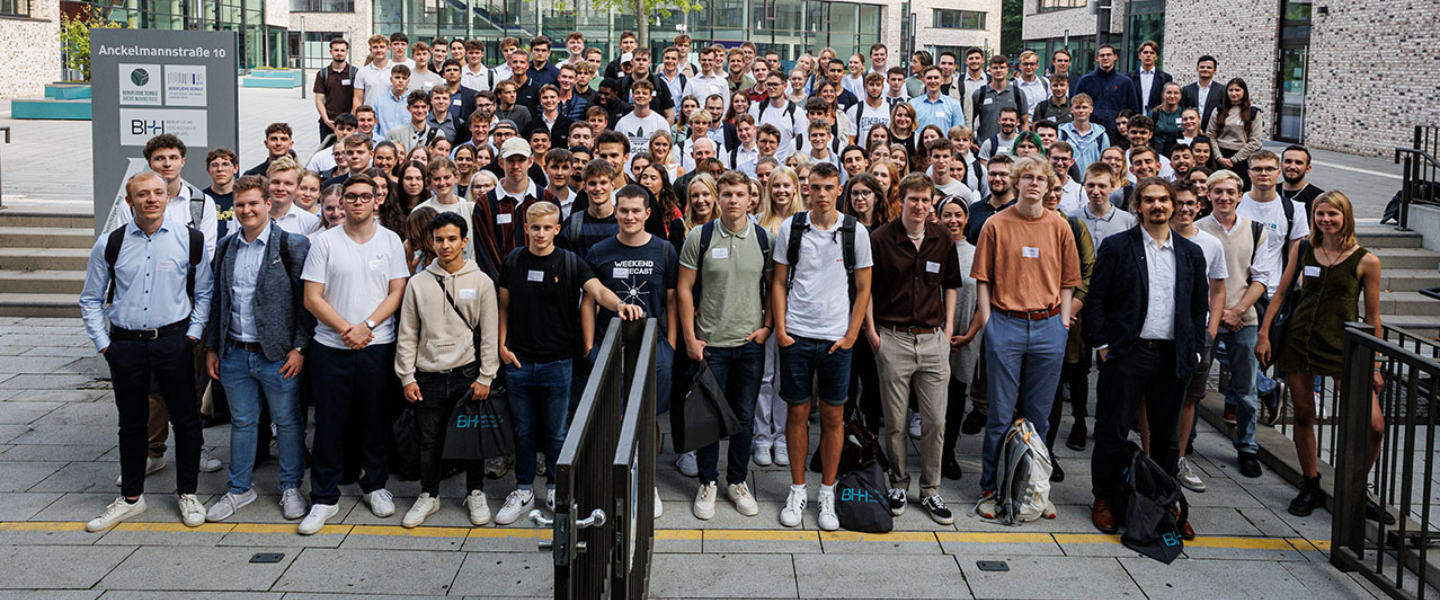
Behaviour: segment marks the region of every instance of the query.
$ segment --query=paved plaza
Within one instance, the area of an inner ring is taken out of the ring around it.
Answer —
[[[551,557],[537,548],[550,532],[528,526],[470,528],[459,502],[464,484],[458,476],[442,484],[443,509],[418,530],[401,529],[399,515],[381,520],[359,503],[357,486],[344,487],[339,517],[316,536],[299,537],[278,510],[277,464],[258,466],[255,479],[261,499],[228,522],[189,529],[178,523],[173,464],[148,478],[148,512],[103,534],[86,533],[83,526],[117,496],[116,414],[108,382],[95,377],[99,363],[78,319],[0,318],[0,598],[299,598],[371,595],[390,597],[548,597],[551,593]],[[752,468],[751,486],[761,506],[758,517],[743,518],[722,498],[714,519],[703,523],[689,513],[696,482],[680,475],[668,450],[658,460],[657,479],[666,514],[658,520],[650,595],[665,598],[1048,598],[1321,599],[1382,597],[1374,587],[1329,566],[1330,516],[1324,511],[1299,519],[1284,510],[1296,489],[1269,470],[1259,480],[1239,477],[1227,436],[1201,420],[1192,462],[1208,483],[1208,492],[1187,494],[1198,539],[1187,543],[1184,556],[1168,567],[1120,546],[1118,537],[1098,534],[1090,523],[1089,453],[1056,450],[1068,477],[1051,491],[1059,518],[1015,527],[990,524],[972,516],[979,466],[979,437],[967,435],[958,442],[964,479],[942,482],[941,492],[958,515],[954,526],[938,526],[913,505],[886,536],[819,531],[809,510],[800,529],[784,529],[776,520],[790,478],[785,467]],[[13,127],[11,145],[0,147],[5,206],[90,206],[90,123],[11,121],[6,102],[0,102],[0,124]],[[259,161],[264,126],[275,120],[294,125],[297,152],[306,159],[317,145],[312,100],[299,98],[298,90],[241,90],[241,162],[244,169]],[[1353,194],[1361,219],[1377,219],[1399,182],[1399,166],[1380,160],[1316,151],[1313,183]],[[208,505],[226,487],[224,471],[200,476],[200,499]],[[228,426],[205,429],[206,443],[222,461],[228,458]],[[398,508],[407,509],[419,491],[418,482],[391,482]],[[493,511],[515,483],[508,477],[486,483]],[[976,560],[1006,560],[1009,572],[981,572]],[[285,554],[277,564],[251,564],[250,558],[261,551]]]

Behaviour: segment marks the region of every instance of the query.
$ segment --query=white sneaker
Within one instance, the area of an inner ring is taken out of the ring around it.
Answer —
[[[292,488],[283,491],[280,503],[282,509],[283,517],[288,520],[296,520],[304,517],[308,510],[307,501],[297,488]]]
[[[921,422],[919,412],[910,412],[908,430],[909,436],[913,439],[920,439],[922,436]]]
[[[767,446],[762,446],[756,445],[753,449],[752,461],[758,466],[770,466],[772,463],[772,458],[771,447]]]
[[[754,498],[751,494],[746,483],[743,482],[738,484],[731,484],[727,486],[727,494],[729,498],[735,506],[738,512],[744,516],[751,517],[758,514],[758,505]]]
[[[1195,492],[1203,492],[1208,488],[1195,471],[1185,456],[1178,459],[1177,470],[1177,478],[1184,487]]]
[[[209,473],[218,471],[223,467],[223,463],[212,455],[210,450],[202,447],[199,463],[199,471]]]
[[[688,452],[680,455],[677,459],[676,465],[680,473],[687,477],[697,477],[699,473],[695,452]]]
[[[87,523],[86,528],[87,532],[99,532],[109,529],[119,522],[140,514],[146,511],[145,499],[141,495],[134,504],[129,503],[122,497],[118,498],[107,507],[101,515]]]
[[[328,519],[338,514],[338,506],[333,504],[313,504],[309,512],[299,524],[297,531],[300,535],[311,535],[317,533],[322,530]]]
[[[508,525],[516,521],[533,508],[535,498],[532,490],[516,489],[508,495],[502,507],[495,518],[497,525]]]
[[[708,520],[714,517],[717,491],[717,486],[716,482],[710,482],[699,486],[693,505],[692,511],[695,517],[702,520]]]
[[[658,488],[654,488],[654,502],[652,514],[653,514],[653,518],[658,519],[663,515],[663,504],[658,492]]]
[[[774,449],[773,454],[773,463],[778,466],[787,466],[791,463],[788,454],[788,446],[781,444],[777,444]]]
[[[556,492],[554,488],[547,488],[546,507],[549,512],[553,515],[555,513],[556,503]]]
[[[822,491],[818,493],[818,525],[821,530],[826,531],[834,531],[839,528],[839,524],[834,505],[835,500],[833,491],[829,492]]]
[[[248,505],[256,500],[257,496],[254,490],[250,489],[240,494],[228,493],[224,495],[212,505],[206,515],[205,520],[212,522],[219,522],[228,518],[241,508]]]
[[[166,465],[166,462],[163,456],[158,457],[147,457],[145,475],[149,475],[163,469]],[[117,477],[116,482],[117,487],[122,485],[123,474],[122,476]]]
[[[472,490],[465,500],[465,504],[468,510],[470,519],[473,525],[482,526],[488,524],[491,519],[491,515],[487,499],[483,492],[479,490]]]
[[[424,523],[425,519],[439,510],[440,506],[438,499],[431,496],[427,493],[422,493],[416,500],[411,509],[406,513],[402,519],[402,527],[407,528],[414,528]]]
[[[393,495],[387,490],[383,488],[369,493],[362,496],[362,500],[370,506],[372,512],[375,516],[383,518],[391,516],[395,513],[395,508],[393,500]]]
[[[182,518],[182,522],[188,527],[198,527],[204,524],[207,516],[206,511],[203,505],[195,494],[181,494],[179,497],[179,507]]]
[[[807,503],[807,491],[803,488],[796,488],[792,486],[786,500],[785,504],[780,513],[780,523],[786,527],[796,527],[801,524],[803,517],[803,512]]]

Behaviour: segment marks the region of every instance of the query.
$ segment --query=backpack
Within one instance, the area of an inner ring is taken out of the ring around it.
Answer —
[[[848,281],[849,300],[853,303],[856,293],[854,272],[856,263],[855,242],[857,222],[854,216],[841,214],[840,231],[842,237],[843,259]],[[810,227],[808,220],[808,211],[802,211],[792,216],[790,234],[787,247],[787,262],[790,266],[787,282],[787,291],[792,288],[796,270],[794,266],[798,264],[803,235]]]
[[[997,505],[996,520],[1008,525],[1015,525],[1036,520],[1042,517],[1049,519],[1055,517],[1055,509],[1049,498],[1050,478],[1053,468],[1049,458],[1049,452],[1034,425],[1024,419],[1017,419],[1003,438],[997,463]]]
[[[705,258],[709,252],[715,229],[717,220],[713,219],[701,226],[700,251],[695,270],[696,276],[693,294],[697,308],[703,291],[702,275]],[[763,256],[767,256],[771,253],[770,242],[762,228],[754,225],[754,233]],[[763,277],[759,283],[762,302],[762,306],[767,292]],[[747,219],[747,227],[751,225]]]
[[[787,106],[783,111],[783,115],[793,121],[795,112],[797,107],[797,103],[787,99]],[[762,120],[765,112],[771,104],[768,100],[760,104],[757,114],[755,119],[758,127],[762,124]]]
[[[879,460],[871,459],[858,468],[840,475],[835,485],[835,510],[840,526],[849,531],[883,534],[893,530],[893,514],[890,510],[886,496],[889,482],[884,468]]]
[[[108,271],[109,281],[106,297],[106,304],[113,304],[116,285],[116,273],[115,269],[125,238],[126,227],[121,226],[113,231],[108,235],[104,256]],[[205,248],[204,236],[199,230],[192,226],[187,226],[187,231],[189,235],[189,267],[186,277],[186,293],[193,306],[194,301],[196,268],[202,261]],[[192,198],[192,214],[194,204]]]
[[[1125,472],[1122,492],[1125,503],[1125,531],[1121,537],[1122,544],[1135,551],[1164,563],[1169,564],[1182,553],[1184,544],[1178,525],[1188,520],[1188,504],[1178,482],[1132,441],[1127,443],[1126,450],[1130,458],[1129,466]],[[1175,503],[1179,503],[1180,513],[1178,519],[1168,508]]]
[[[333,72],[334,71],[327,66],[320,70],[319,80],[322,85],[328,85],[328,79]],[[352,82],[352,87],[358,69],[352,65],[347,65],[347,68],[345,77]]]
[[[888,471],[889,463],[879,438],[867,428],[859,411],[855,411],[846,419],[843,430],[842,450],[836,473],[844,474],[863,469],[870,462],[878,462],[883,471]],[[819,452],[813,452],[808,468],[809,472],[822,473],[822,462]],[[880,491],[883,497],[888,485]],[[883,479],[882,483],[889,483]]]

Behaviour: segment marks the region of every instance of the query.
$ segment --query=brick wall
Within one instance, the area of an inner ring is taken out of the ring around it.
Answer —
[[[1432,0],[1351,0],[1327,4],[1330,14],[1313,16],[1306,102],[1307,142],[1315,147],[1373,156],[1390,156],[1396,146],[1409,146],[1415,125],[1440,126],[1440,47],[1440,4]]]
[[[1192,83],[1196,80],[1194,66],[1201,55],[1212,54],[1218,61],[1217,81],[1223,83],[1235,77],[1242,77],[1247,84],[1253,105],[1261,110],[1267,132],[1272,130],[1275,121],[1274,104],[1276,85],[1278,26],[1280,4],[1278,0],[1172,0],[1166,5],[1164,59],[1165,68],[1182,84]]]
[[[972,46],[984,48],[988,45],[992,52],[998,51],[1000,44],[1001,16],[1001,0],[913,0],[910,9],[916,13],[917,46],[923,48],[930,45],[967,47]],[[935,8],[985,12],[986,16],[986,30],[975,30],[940,28],[933,27]]]
[[[37,0],[32,2],[30,18],[0,18],[0,73],[5,74],[0,79],[0,97],[11,98],[42,97],[45,85],[59,79],[61,75],[60,47],[57,35],[59,30],[59,0]]]
[[[1062,37],[1068,28],[1072,39],[1083,37],[1094,37],[1096,33],[1096,17],[1086,8],[1078,8],[1040,13],[1039,8],[1040,0],[1023,0],[1024,16],[1022,28],[1022,39],[1027,40],[1058,38]],[[1123,0],[1113,0],[1116,7],[1115,12],[1123,14]]]

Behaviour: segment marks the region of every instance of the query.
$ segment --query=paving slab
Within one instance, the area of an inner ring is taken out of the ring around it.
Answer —
[[[896,531],[885,534],[869,534],[842,530],[833,532],[819,532],[821,544],[826,554],[923,554],[938,555],[944,553],[936,536],[943,535],[959,535],[954,532]]]
[[[304,537],[297,533],[298,521],[279,523],[238,523],[217,542],[219,546],[305,548],[336,548],[342,543],[353,526],[329,523],[318,533]]]
[[[397,594],[416,593],[438,595],[447,594],[464,558],[461,553],[453,552],[337,549],[306,548],[271,589],[278,591],[331,592],[382,594]]]
[[[278,563],[265,564],[249,563],[250,558],[259,550],[246,548],[187,547],[180,548],[159,547],[141,547],[101,581],[99,586],[108,589],[195,591],[267,591],[294,559],[294,553],[290,552]],[[262,551],[281,551],[276,549],[266,549]]]
[[[75,445],[93,444],[99,441],[108,441],[115,440],[118,445],[118,428],[112,423],[95,423],[82,425],[72,424],[48,424],[42,419],[29,425],[26,434],[14,438],[9,442],[17,444],[52,445]]]
[[[1296,576],[1279,563],[1264,561],[1242,560],[1208,560],[1182,559],[1168,565],[1146,558],[1119,558],[1119,562],[1150,600],[1217,598],[1233,596],[1237,591],[1236,582],[1251,582],[1257,584],[1244,586],[1244,596],[1251,600],[1291,600],[1308,597],[1309,593]]]
[[[28,373],[17,375],[0,382],[0,388],[7,389],[34,390],[74,390],[87,386],[95,380],[91,375],[65,374],[40,374]]]
[[[355,525],[339,547],[341,549],[380,549],[457,551],[461,549],[470,531],[470,527],[455,527],[428,525],[412,529],[399,528],[397,522],[387,526],[365,525]]]
[[[451,595],[551,596],[553,592],[553,560],[550,554],[533,553],[527,554],[501,555],[486,553],[466,554],[450,590]]]
[[[0,455],[0,461],[45,461],[68,462],[95,462],[117,446],[109,445],[77,444],[73,445],[33,444],[17,444]]]
[[[716,529],[703,532],[703,552],[713,554],[738,554],[745,553],[782,554],[821,553],[823,549],[818,530],[734,530]]]
[[[0,590],[0,600],[93,600],[104,592],[100,590],[25,590],[21,591],[11,590]]]
[[[1028,598],[1039,600],[1145,598],[1140,589],[1114,558],[1050,557],[1018,557],[1006,560],[1010,571],[1003,572],[981,571],[976,566],[976,560],[993,560],[987,555],[956,556],[971,592],[977,599],[998,598]]]
[[[5,443],[24,434],[28,431],[27,425],[19,424],[0,424],[0,443]]]
[[[151,522],[127,521],[116,525],[94,543],[98,545],[127,545],[153,547],[176,546],[195,546],[214,547],[234,526],[230,524],[207,523],[195,528],[191,528],[180,522]]]
[[[30,490],[65,467],[69,463],[48,461],[22,461],[18,462],[0,462],[0,492],[18,492]],[[40,489],[35,491],[56,491]]]
[[[5,546],[0,548],[0,563],[6,566],[6,576],[0,579],[0,588],[13,589],[82,589],[92,587],[114,568],[136,551],[135,547],[56,546],[47,548],[41,553],[32,548]]]
[[[32,491],[75,492],[97,493],[106,495],[118,493],[120,488],[114,484],[119,473],[118,463],[106,462],[70,462],[32,487]],[[147,495],[173,495],[176,490],[176,471],[171,464],[164,469],[146,476],[144,490]],[[224,488],[204,487],[208,490],[220,490]]]
[[[62,405],[60,402],[22,402],[2,401],[0,405],[0,424],[26,424],[34,421]]]
[[[1242,513],[1234,508],[1190,506],[1189,519],[1197,534],[1212,536],[1258,536],[1262,533],[1243,517]]]
[[[63,494],[56,493],[0,492],[0,521],[25,521],[61,497]]]
[[[656,554],[652,563],[650,593],[651,598],[702,598],[706,597],[765,598],[797,598],[796,575],[792,556],[785,554],[766,555],[754,554]]]
[[[946,555],[930,556],[900,556],[888,554],[869,555],[836,555],[814,556],[798,555],[794,558],[799,596],[803,598],[949,598],[968,597],[969,588],[954,557]]]
[[[67,366],[77,361],[76,357],[58,356],[14,356],[10,357],[0,357],[0,373],[35,374],[50,374],[64,371]]]
[[[945,553],[959,555],[988,554],[999,557],[1022,556],[1063,556],[1065,553],[1052,535],[1044,532],[961,532],[951,533],[937,532],[935,535]]]
[[[106,590],[100,598],[104,600],[193,600],[196,595],[192,592],[166,592],[127,590]],[[251,592],[211,592],[204,594],[204,600],[278,600],[283,596],[279,593]]]

